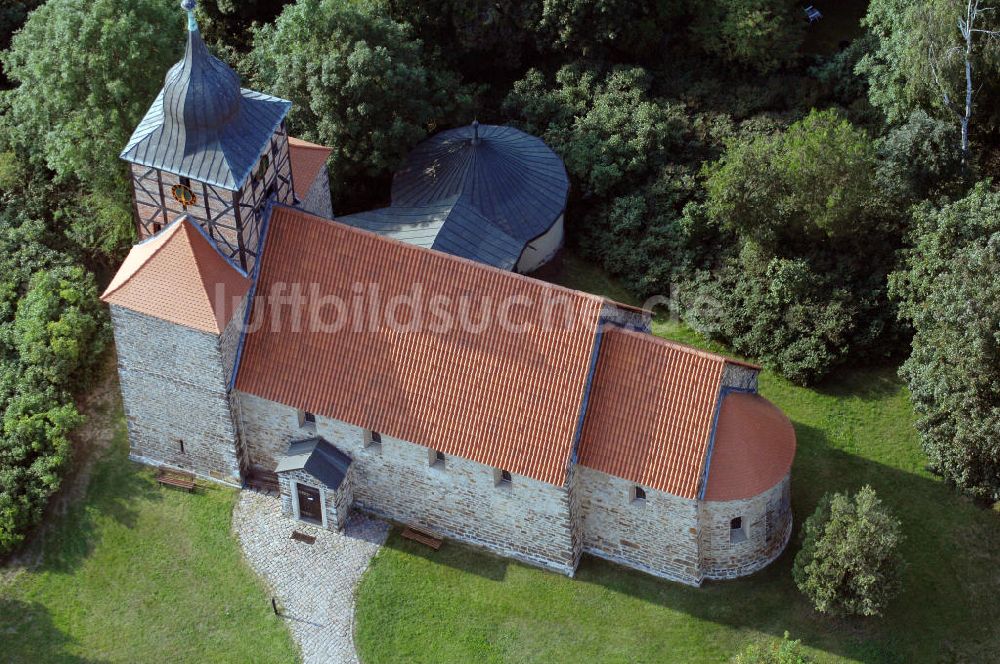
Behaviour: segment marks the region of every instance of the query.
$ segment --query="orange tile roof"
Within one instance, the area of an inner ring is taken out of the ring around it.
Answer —
[[[222,256],[197,226],[186,217],[182,217],[149,239],[133,247],[108,287],[101,297],[103,301],[167,321],[218,335],[231,318],[239,301],[249,290],[250,280]]]
[[[235,387],[239,390],[468,459],[561,486],[565,482],[602,306],[602,299],[459,258],[401,243],[286,207],[274,207],[270,220],[255,299],[254,320],[264,323],[247,335]],[[410,331],[392,329],[384,320],[392,297],[414,293],[418,287],[425,303],[436,297],[469,302],[474,322],[489,301],[496,307],[514,296],[536,304],[511,308],[510,321],[527,327],[521,331],[490,324],[479,334],[456,327],[443,332],[423,324]],[[303,311],[298,332],[287,307],[268,295],[280,284],[316,285],[317,296],[341,298],[351,319],[337,331],[322,332],[307,323],[321,302]],[[545,325],[542,302],[556,297],[573,320],[572,325]],[[356,312],[368,312],[375,298],[368,297],[363,308],[354,307],[359,293],[369,293],[372,286],[378,287],[377,324],[369,326]]]
[[[315,179],[334,149],[289,136],[289,153],[295,194],[301,200],[305,198]]]
[[[603,336],[580,443],[579,461],[582,465],[688,499],[697,497],[726,359],[646,334],[611,328]]]
[[[731,392],[724,397],[719,415],[714,445],[709,464],[709,474],[704,499],[714,501],[738,500],[755,496],[774,486],[789,472],[796,451],[796,438],[794,428],[786,415],[776,406],[761,396],[754,394]]]

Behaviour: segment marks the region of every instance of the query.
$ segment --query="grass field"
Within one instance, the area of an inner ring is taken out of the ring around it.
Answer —
[[[234,490],[202,484],[194,494],[162,488],[154,481],[152,471],[127,461],[128,448],[118,399],[109,418],[115,430],[112,444],[97,457],[84,497],[55,519],[40,548],[41,563],[16,575],[1,569],[14,578],[0,587],[0,662],[295,662],[298,654],[284,625],[272,615],[266,591],[242,560],[238,544],[229,531],[231,511],[237,494]]]
[[[781,559],[763,571],[737,582],[708,583],[699,590],[660,580],[586,556],[573,580],[449,543],[436,553],[392,534],[362,581],[358,596],[356,641],[366,664],[402,661],[436,662],[724,662],[750,641],[778,639],[786,629],[821,662],[995,662],[1000,642],[1000,514],[978,508],[927,472],[914,430],[908,397],[891,366],[846,370],[815,389],[799,388],[765,370],[760,391],[783,408],[796,425],[799,447],[793,470],[792,500],[796,523],[801,524],[825,491],[852,489],[869,482],[902,520],[906,539],[903,549],[905,590],[882,619],[839,621],[816,615],[794,587],[789,569],[798,545],[797,534]],[[628,295],[598,272],[569,256],[561,282],[626,300]],[[710,346],[679,324],[657,323],[655,333],[699,346]]]

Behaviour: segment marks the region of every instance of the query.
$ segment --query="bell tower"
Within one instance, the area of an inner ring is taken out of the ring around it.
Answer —
[[[241,80],[235,71],[210,53],[202,38],[194,14],[197,0],[183,0],[180,5],[187,13],[187,42],[184,57],[168,71],[163,87],[121,154],[121,158],[130,163],[135,219],[140,240],[156,234],[184,214],[199,225],[225,256],[247,273],[252,271],[258,259],[264,217],[269,201],[293,205],[295,199],[285,118],[291,105],[289,101],[241,88]]]

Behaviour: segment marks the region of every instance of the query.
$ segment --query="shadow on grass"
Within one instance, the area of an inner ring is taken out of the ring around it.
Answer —
[[[913,474],[830,447],[822,430],[796,423],[800,448],[823,447],[821,454],[799,455],[793,468],[792,496],[795,530],[783,556],[763,570],[739,581],[707,582],[699,589],[670,584],[601,560],[584,557],[577,579],[678,610],[698,618],[740,629],[751,629],[779,638],[786,630],[812,648],[865,662],[951,661],[990,661],[1000,644],[1000,606],[995,599],[1000,593],[1000,515],[978,508],[937,480]],[[885,617],[869,619],[837,619],[817,614],[795,586],[790,569],[800,546],[801,525],[826,491],[854,491],[866,483],[873,486],[882,500],[900,518],[905,539],[900,552],[906,564],[903,574],[903,593],[888,606]]]
[[[62,664],[96,664],[102,660],[78,657],[65,652],[66,647],[74,643],[74,639],[55,627],[48,610],[39,603],[0,598],[0,660],[12,664],[34,664],[46,662],[58,662]]]
[[[401,528],[394,524],[383,546],[406,554],[424,559],[432,564],[448,566],[459,572],[471,574],[493,581],[503,581],[506,576],[508,566],[512,561],[495,555],[485,550],[446,540],[440,549],[436,551],[422,544],[401,537]]]

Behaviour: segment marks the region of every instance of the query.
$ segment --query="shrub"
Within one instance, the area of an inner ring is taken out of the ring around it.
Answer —
[[[698,45],[710,53],[728,61],[763,71],[772,70],[790,61],[795,57],[804,36],[805,26],[796,3],[785,0],[710,0],[697,3],[692,31]]]
[[[1000,197],[986,181],[976,186],[964,199],[936,208],[926,203],[916,211],[912,232],[914,247],[906,252],[906,267],[891,277],[891,292],[899,301],[900,316],[914,326],[911,357],[901,367],[901,374],[907,382],[917,416],[916,425],[932,468],[963,490],[980,499],[991,502],[1000,499],[1000,363],[1000,259]]]
[[[803,654],[800,640],[790,640],[787,630],[780,642],[766,645],[757,643],[750,645],[733,659],[733,664],[811,664],[812,659]]]
[[[880,616],[887,603],[900,591],[902,562],[897,550],[902,539],[899,521],[885,508],[870,486],[864,486],[854,496],[838,493],[824,495],[815,511],[805,522],[802,533],[803,544],[794,561],[793,574],[797,586],[810,600],[818,612],[836,615]]]

